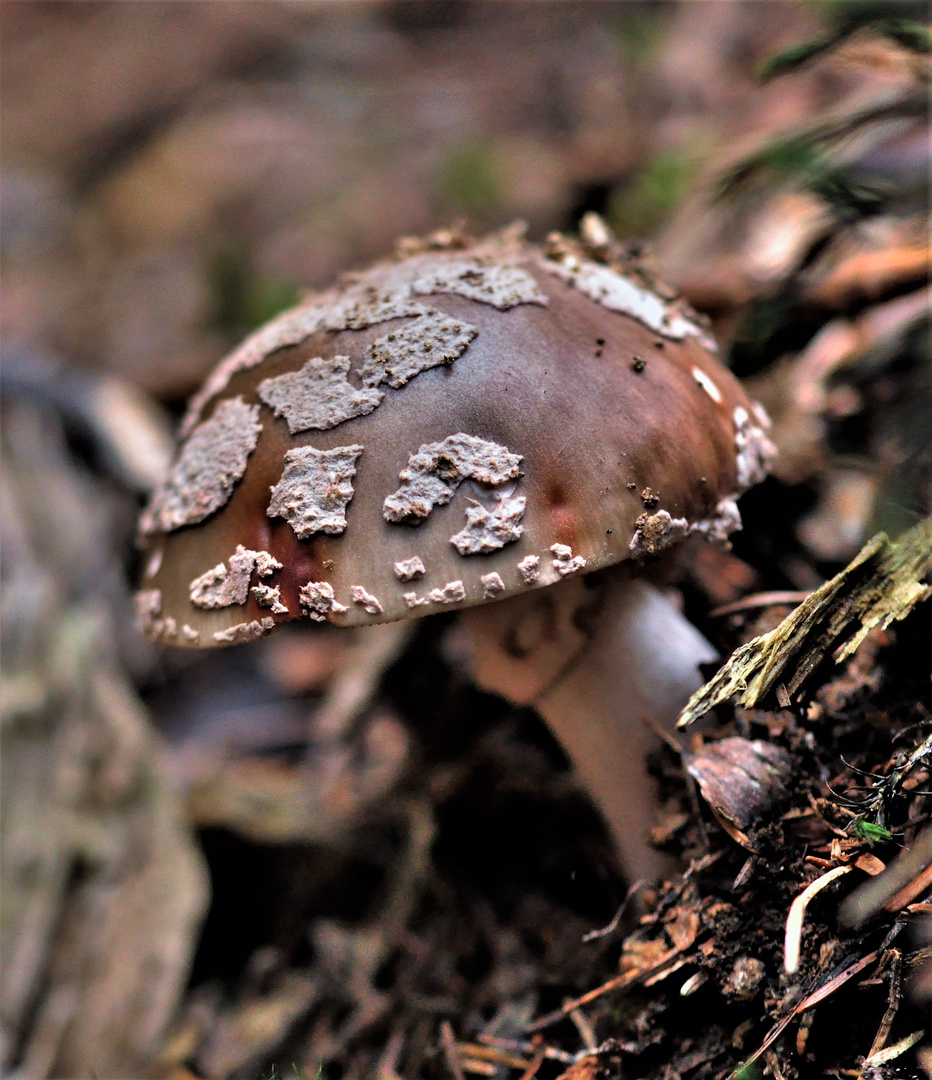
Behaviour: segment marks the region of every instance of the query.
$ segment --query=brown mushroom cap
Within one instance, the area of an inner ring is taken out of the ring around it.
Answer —
[[[544,250],[524,242],[514,228],[475,244],[420,251],[377,265],[266,325],[220,365],[191,404],[179,458],[142,518],[146,570],[137,603],[148,634],[170,644],[210,646],[257,638],[285,620],[306,616],[345,625],[374,623],[496,600],[635,557],[650,555],[695,530],[717,540],[741,524],[733,499],[765,474],[772,450],[763,431],[767,419],[711,351],[714,346],[696,316],[562,238]]]

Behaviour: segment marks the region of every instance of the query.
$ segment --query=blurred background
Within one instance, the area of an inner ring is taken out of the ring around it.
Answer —
[[[133,628],[134,517],[172,454],[174,421],[207,372],[242,335],[340,273],[392,252],[396,238],[462,222],[475,235],[522,217],[536,241],[594,211],[712,319],[730,361],[772,413],[782,454],[773,479],[746,500],[746,530],[731,554],[691,553],[675,580],[696,619],[754,589],[810,590],[845,563],[877,526],[895,533],[930,511],[928,293],[928,50],[902,27],[869,28],[873,19],[924,19],[924,4],[820,0],[509,3],[421,0],[360,3],[81,2],[2,5],[3,769],[3,1069],[18,1077],[299,1076],[406,1078],[447,1075],[440,1030],[520,1032],[522,1018],[612,970],[606,953],[578,951],[581,933],[608,920],[626,892],[601,825],[542,724],[469,687],[450,620],[369,634],[302,627],[255,646],[206,655],[155,650]],[[707,629],[725,651],[763,626],[721,629]],[[768,79],[758,77],[769,59],[808,42]],[[515,1076],[499,1060],[484,1075]]]

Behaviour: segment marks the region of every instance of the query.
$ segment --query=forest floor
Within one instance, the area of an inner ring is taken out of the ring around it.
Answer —
[[[249,1080],[619,1080],[929,1077],[932,734],[932,539],[932,354],[928,324],[927,41],[904,25],[869,28],[871,5],[706,3],[550,5],[371,4],[332,10],[314,5],[6,5],[4,20],[4,237],[3,1028],[0,1057],[10,1076]],[[625,881],[604,826],[541,719],[473,686],[455,616],[358,631],[296,626],[252,646],[204,654],[154,649],[135,634],[129,600],[134,516],[171,448],[171,417],[226,347],[298,294],[391,249],[394,238],[466,217],[476,233],[524,216],[536,240],[591,211],[603,214],[632,258],[647,258],[712,321],[726,360],[773,416],[774,474],[740,501],[744,526],[728,551],[690,540],[655,572],[723,659],[782,656],[765,682],[733,663],[703,725],[666,737],[650,761],[662,803],[651,837],[682,869],[663,885]],[[762,86],[753,74],[774,53],[831,31],[838,42]],[[857,650],[834,659],[863,625]]]

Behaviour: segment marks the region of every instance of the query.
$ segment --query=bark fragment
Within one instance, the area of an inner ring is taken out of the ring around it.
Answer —
[[[892,542],[881,532],[867,543],[849,566],[810,595],[776,629],[739,647],[716,675],[693,695],[680,716],[679,726],[685,727],[735,694],[744,706],[755,706],[779,681],[788,696],[795,695],[830,651],[837,664],[850,657],[874,627],[884,628],[906,617],[912,608],[932,593],[932,520],[926,519]]]

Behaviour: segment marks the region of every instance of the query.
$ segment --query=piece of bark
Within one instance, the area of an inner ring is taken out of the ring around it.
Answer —
[[[701,794],[725,830],[742,846],[753,851],[754,847],[747,834],[748,829],[765,817],[785,791],[785,786],[792,772],[792,758],[786,751],[767,742],[732,737],[704,745],[698,752],[683,753],[684,762],[689,773],[697,781]]]
[[[912,608],[932,593],[928,578],[932,572],[932,519],[925,519],[894,541],[881,532],[868,542],[846,568],[815,591],[775,629],[738,648],[717,674],[694,694],[681,713],[677,726],[686,727],[711,709],[737,694],[739,703],[750,708],[758,704],[775,687],[784,686],[786,697],[794,696],[830,652],[838,663],[851,656],[874,627],[884,628],[906,617]]]

